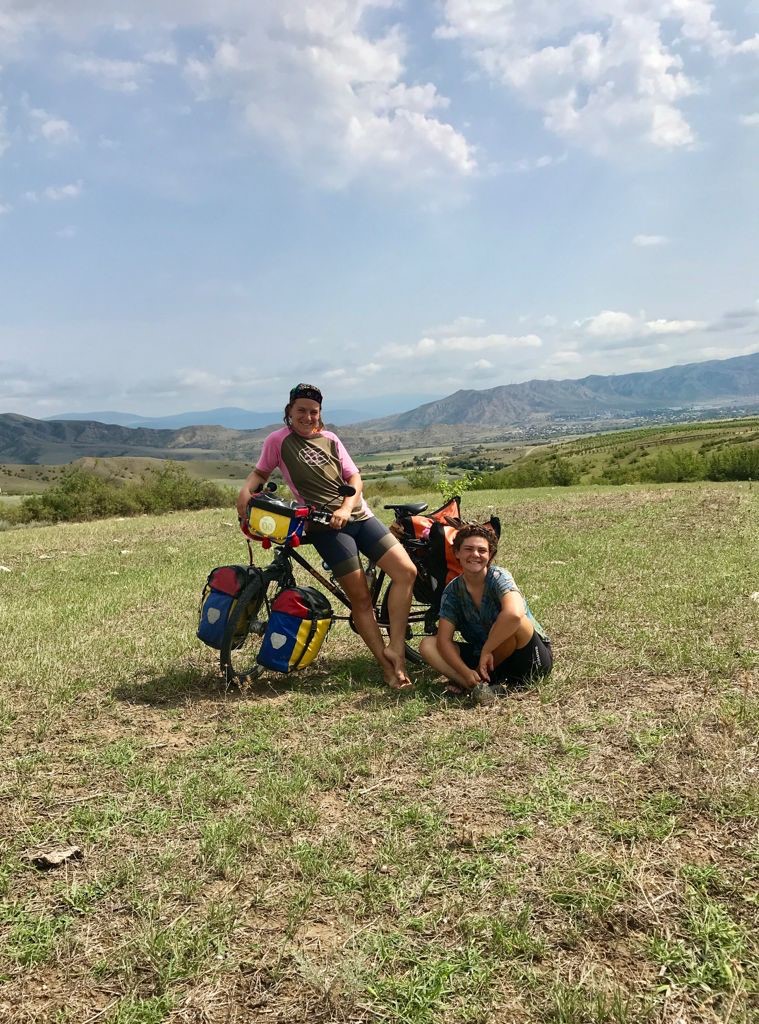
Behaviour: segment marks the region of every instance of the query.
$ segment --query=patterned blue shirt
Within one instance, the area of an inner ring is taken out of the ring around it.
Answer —
[[[480,609],[476,607],[466,587],[463,575],[456,578],[447,585],[441,598],[440,618],[449,621],[460,633],[465,641],[479,650],[484,646],[490,631],[501,609],[503,595],[511,591],[520,592],[511,574],[506,570],[492,564],[488,569]],[[543,639],[547,639],[545,632],[533,615],[525,599],[526,613],[535,630]]]

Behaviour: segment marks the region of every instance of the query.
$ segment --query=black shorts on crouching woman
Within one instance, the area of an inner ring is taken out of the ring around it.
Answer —
[[[490,684],[522,685],[549,674],[553,665],[553,658],[550,640],[544,640],[535,630],[532,637],[524,647],[518,649],[496,667],[490,675]],[[481,650],[468,643],[457,642],[462,660],[469,668],[478,669]]]
[[[310,527],[308,531],[308,539],[335,576],[339,578],[361,568],[359,552],[372,561],[377,562],[389,550],[400,542],[390,532],[384,524],[373,516],[356,522],[349,522],[344,528],[337,530],[327,526]]]

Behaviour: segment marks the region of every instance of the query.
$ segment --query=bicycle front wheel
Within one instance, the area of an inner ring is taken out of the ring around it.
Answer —
[[[263,668],[256,661],[268,620],[268,605],[266,601],[266,587],[260,579],[256,578],[243,589],[231,614],[225,630],[220,651],[220,666],[228,685],[245,683],[255,680],[263,672]]]

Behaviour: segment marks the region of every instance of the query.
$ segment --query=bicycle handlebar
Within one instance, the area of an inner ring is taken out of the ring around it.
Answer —
[[[332,517],[332,513],[324,510],[313,508],[306,517],[307,520],[326,525],[330,524]]]

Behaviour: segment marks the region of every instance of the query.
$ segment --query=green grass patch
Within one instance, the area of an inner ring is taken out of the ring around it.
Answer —
[[[0,780],[0,1005],[26,1005],[39,1020],[149,1022],[233,1019],[536,1024],[652,1024],[676,1013],[685,1021],[750,1020],[756,964],[756,851],[757,608],[759,488],[727,483],[666,486],[586,486],[468,493],[463,508],[473,519],[498,514],[507,525],[498,561],[512,571],[554,642],[557,663],[551,677],[488,708],[444,704],[429,673],[408,699],[390,694],[349,628],[337,624],[313,668],[286,678],[267,677],[243,693],[225,688],[215,656],[194,639],[198,599],[210,567],[247,558],[231,509],[9,529],[0,534],[3,629],[0,635],[0,723],[5,769]],[[46,873],[31,866],[29,853],[78,843],[84,857]]]

